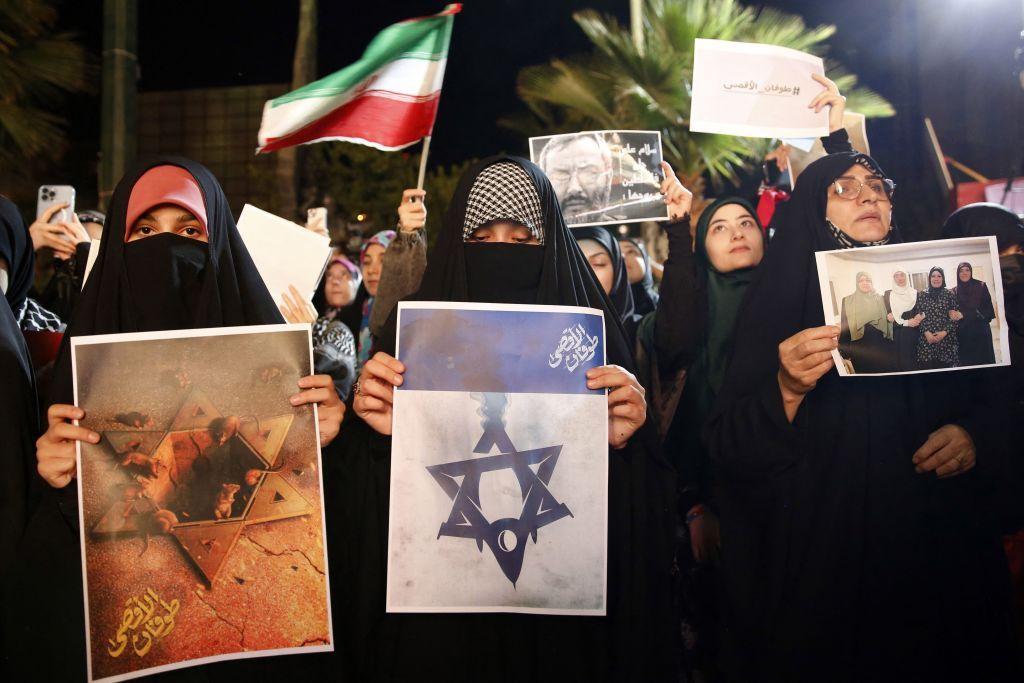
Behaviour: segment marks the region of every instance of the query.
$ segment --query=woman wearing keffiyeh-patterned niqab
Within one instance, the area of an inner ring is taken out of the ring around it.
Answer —
[[[406,680],[489,681],[558,680],[632,681],[670,680],[673,676],[671,623],[668,603],[671,556],[671,497],[674,485],[647,426],[640,428],[621,449],[608,450],[608,616],[592,617],[495,614],[385,614],[383,610],[386,567],[391,438],[378,433],[357,417],[358,404],[343,427],[335,457],[325,456],[325,481],[339,482],[328,502],[328,525],[337,535],[330,539],[333,595],[337,601],[334,627],[339,641],[331,667],[341,667],[355,680]],[[495,157],[476,164],[460,180],[415,300],[584,306],[605,311],[607,362],[631,369],[631,354],[617,313],[597,282],[564,221],[549,181],[533,163],[514,157]],[[524,243],[474,241],[473,231],[500,222],[515,224]],[[393,313],[379,342],[385,353],[394,348],[395,317]]]

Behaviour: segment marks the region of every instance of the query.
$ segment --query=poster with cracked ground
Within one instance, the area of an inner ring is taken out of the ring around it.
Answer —
[[[604,322],[602,312],[589,308],[425,302],[412,302],[399,304],[398,357],[405,365],[404,383],[395,390],[393,427],[386,610],[390,612],[507,612],[588,615],[605,615],[607,531],[607,399],[604,391],[587,389],[585,371],[605,364]]]
[[[102,435],[99,444],[79,442],[78,481],[89,678],[95,681],[114,681],[225,659],[332,650],[318,430],[314,406],[290,406],[299,379],[312,371],[309,325],[263,326],[77,337],[72,340],[75,401],[87,414],[80,423]]]

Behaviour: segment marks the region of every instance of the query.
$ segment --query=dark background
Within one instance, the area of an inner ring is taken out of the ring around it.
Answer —
[[[1020,120],[1024,104],[1012,57],[1022,26],[1021,0],[860,0],[853,2],[813,2],[809,0],[777,0],[769,6],[802,15],[808,24],[831,23],[839,27],[828,54],[893,103],[897,117],[869,121],[868,132],[873,154],[897,183],[897,219],[920,236],[929,236],[946,214],[923,135],[922,118],[930,115],[946,153],[991,178],[1004,178],[1024,161],[1024,141]],[[468,0],[457,17],[441,105],[431,152],[431,163],[446,164],[503,151],[526,154],[526,140],[496,125],[496,119],[523,108],[514,89],[519,68],[590,49],[587,41],[572,19],[571,12],[588,7],[617,16],[624,25],[629,21],[628,0]],[[139,91],[289,82],[298,13],[297,0],[256,3],[233,0],[144,0],[139,3]],[[444,0],[396,0],[362,3],[320,0],[319,17],[318,75],[323,76],[358,59],[369,40],[383,27],[398,20],[435,13],[444,6]],[[71,100],[72,145],[65,163],[80,186],[87,176],[95,187],[95,162],[99,146],[99,102],[96,93]],[[102,0],[64,1],[61,5],[61,27],[77,31],[100,61]],[[757,186],[753,178],[740,189],[751,194]]]

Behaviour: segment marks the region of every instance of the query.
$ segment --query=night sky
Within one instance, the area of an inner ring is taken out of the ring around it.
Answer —
[[[921,117],[929,114],[935,121],[946,152],[992,177],[1003,177],[1022,156],[1019,123],[1021,100],[1014,82],[1012,53],[1020,30],[1021,9],[1018,0],[980,0],[971,3],[948,0],[863,0],[845,3],[777,0],[770,6],[803,15],[808,24],[833,23],[839,27],[829,54],[896,105],[898,117],[868,122],[872,151],[905,192],[917,202],[935,202],[933,175],[921,134]],[[496,119],[523,108],[514,90],[519,68],[588,50],[588,42],[570,17],[574,10],[590,8],[612,14],[628,24],[628,0],[468,0],[457,17],[432,151],[432,162],[448,164],[501,151],[526,153],[525,140],[495,124]],[[297,0],[258,3],[222,0],[144,0],[139,3],[140,91],[290,82],[298,9]],[[358,59],[369,40],[383,27],[398,20],[434,13],[444,7],[444,0],[394,0],[366,3],[321,0],[319,14],[318,76],[328,74]],[[76,98],[71,109],[73,146],[66,161],[71,168],[88,169],[98,150],[99,100],[95,95]],[[77,31],[100,60],[102,0],[63,1],[60,27]]]

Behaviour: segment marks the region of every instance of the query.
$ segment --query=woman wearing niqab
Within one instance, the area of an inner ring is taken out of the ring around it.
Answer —
[[[395,361],[378,352],[364,367],[354,405],[334,450],[336,457],[325,457],[326,480],[336,484],[327,505],[336,637],[340,640],[328,669],[345,671],[354,680],[395,680],[499,681],[548,680],[640,681],[669,680],[674,675],[671,616],[668,603],[671,558],[673,482],[649,428],[643,425],[619,448],[609,447],[608,614],[603,617],[552,616],[513,614],[384,614],[391,439],[364,420],[382,421],[366,412],[371,401],[363,395],[374,370]],[[631,351],[619,317],[566,226],[549,181],[534,163],[515,157],[494,157],[477,163],[460,179],[415,300],[591,306],[605,312],[607,361],[628,371],[632,368]],[[474,232],[498,221],[515,225],[514,239],[492,243],[475,241]],[[381,338],[381,351],[394,351],[395,317],[393,312]]]
[[[194,161],[174,156],[138,163],[116,186],[96,262],[82,292],[57,359],[49,404],[73,403],[70,338],[85,335],[283,323],[282,317],[242,241],[220,185],[210,171]],[[77,491],[72,457],[69,471],[42,456],[43,445],[36,445],[42,495],[29,521],[10,581],[5,586],[4,663],[13,677],[5,680],[82,680],[86,675],[86,655]],[[50,405],[51,430],[58,424],[77,431],[75,438],[86,439],[85,428],[64,423],[77,408],[70,405]],[[179,225],[173,232],[150,227],[161,223],[150,216],[166,205],[180,209]],[[207,669],[202,667],[165,674],[176,680],[207,681]],[[246,665],[231,663],[232,672]],[[322,377],[323,386],[330,386],[330,378]],[[321,426],[326,411],[321,405]]]

